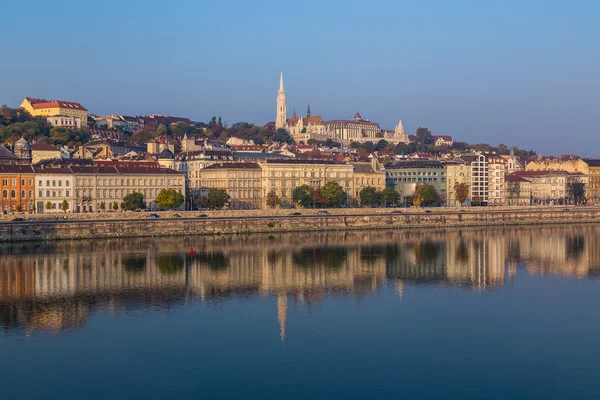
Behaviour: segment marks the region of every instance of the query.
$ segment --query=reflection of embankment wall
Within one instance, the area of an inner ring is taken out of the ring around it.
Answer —
[[[400,215],[337,215],[302,217],[242,218],[192,219],[166,220],[133,220],[93,222],[89,221],[75,221],[33,222],[0,224],[0,242],[17,241],[136,237],[172,236],[257,233],[270,233],[380,229],[432,228],[554,224],[576,224],[600,222],[600,209],[582,209],[569,211],[555,210],[534,211],[528,210],[516,210],[512,212],[471,212],[462,214],[437,212]]]

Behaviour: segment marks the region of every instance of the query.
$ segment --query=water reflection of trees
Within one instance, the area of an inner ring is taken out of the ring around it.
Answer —
[[[179,254],[169,254],[167,255],[159,255],[156,259],[156,263],[160,272],[167,274],[173,274],[183,270],[185,261],[183,256]]]
[[[304,268],[308,268],[318,266],[323,266],[332,269],[338,269],[343,266],[347,259],[347,249],[342,247],[334,247],[328,248],[314,247],[316,248],[303,249],[292,252],[292,265]]]
[[[146,265],[146,259],[147,258],[133,255],[131,256],[123,256],[122,263],[125,270],[130,273],[140,273],[145,269]]]
[[[548,274],[580,277],[600,275],[600,250],[597,245],[600,227],[583,227],[511,228],[435,231],[339,232],[284,235],[225,236],[210,238],[111,240],[83,242],[29,243],[0,246],[0,322],[7,330],[25,326],[32,330],[70,329],[87,320],[87,311],[101,303],[112,310],[156,304],[169,304],[191,298],[213,301],[221,297],[273,294],[294,296],[305,301],[325,301],[329,295],[353,295],[358,297],[377,292],[389,282],[403,294],[411,284],[441,285],[484,290],[503,287],[507,270],[511,280],[518,279],[520,274],[539,275]],[[196,248],[195,254],[187,254],[190,247]]]
[[[199,262],[208,266],[212,269],[226,269],[228,266],[227,260],[225,256],[222,252],[211,252],[209,253],[203,252],[196,254],[193,257],[194,260]]]

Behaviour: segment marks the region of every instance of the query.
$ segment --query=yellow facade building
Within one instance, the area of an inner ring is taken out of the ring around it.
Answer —
[[[80,120],[81,126],[87,127],[88,110],[80,104],[75,102],[55,100],[47,101],[49,100],[26,97],[21,104],[20,107],[25,109],[33,116],[41,116],[45,117],[58,116],[62,116],[76,118]]]
[[[238,162],[236,163],[230,163],[214,164],[202,169],[198,171],[199,177],[199,186],[207,188],[216,188],[226,190],[230,197],[229,206],[230,209],[260,209],[262,205],[261,192],[261,169],[258,163],[248,163]]]
[[[353,170],[353,179],[352,196],[356,202],[360,202],[360,192],[367,187],[372,187],[379,191],[385,190],[386,184],[386,173],[376,158],[373,158],[371,162],[361,162],[351,163]]]
[[[293,203],[292,194],[295,188],[303,185],[307,185],[315,189],[322,187],[327,183],[333,181],[338,183],[345,191],[349,200],[352,196],[353,180],[354,168],[352,164],[340,163],[331,161],[317,160],[299,160],[295,159],[285,160],[268,160],[260,164],[262,169],[262,190],[263,208],[266,208],[266,202],[267,194],[273,189],[282,202],[282,206],[290,205]]]
[[[471,197],[471,166],[461,159],[457,161],[451,161],[445,164],[446,174],[446,183],[447,205],[452,207],[462,205],[457,199],[455,187],[459,184],[466,184],[469,188],[469,196],[465,202],[469,201]]]
[[[59,149],[47,143],[34,143],[29,147],[31,147],[32,157],[32,163],[34,164],[39,162],[43,160],[60,159],[62,158],[62,154]]]

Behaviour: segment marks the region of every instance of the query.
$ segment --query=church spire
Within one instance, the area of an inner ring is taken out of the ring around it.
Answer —
[[[283,75],[281,71],[280,76],[280,85],[277,97],[277,108],[276,119],[275,124],[277,129],[281,128],[285,128],[287,121],[286,96],[284,88],[283,79]]]
[[[307,118],[311,116],[310,103],[309,101],[308,103],[307,114]]]

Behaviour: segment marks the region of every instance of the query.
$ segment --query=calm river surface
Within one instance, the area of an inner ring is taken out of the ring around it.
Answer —
[[[242,398],[275,399],[359,398],[363,399],[394,398],[463,399],[600,398],[600,226],[404,232],[369,232],[269,235],[168,239],[135,239],[0,245],[0,391],[2,399],[143,399]]]

